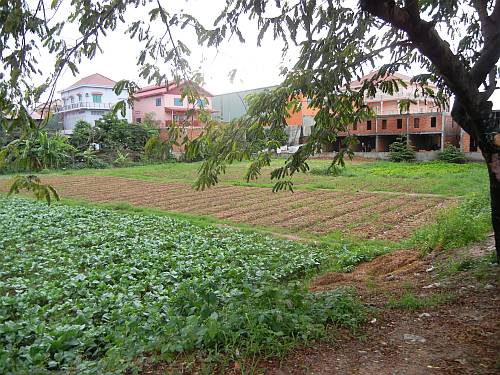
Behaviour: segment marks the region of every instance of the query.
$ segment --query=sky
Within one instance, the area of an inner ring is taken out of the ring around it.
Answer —
[[[172,29],[174,39],[180,39],[190,47],[192,52],[190,63],[193,68],[199,68],[205,79],[205,88],[214,95],[230,92],[269,86],[279,84],[282,79],[279,73],[282,66],[291,67],[299,54],[298,48],[292,48],[283,59],[281,50],[283,45],[281,41],[274,41],[269,33],[264,39],[261,46],[257,46],[258,29],[256,23],[247,20],[241,25],[247,42],[243,44],[235,38],[225,42],[217,49],[197,46],[196,39],[193,32],[186,30]],[[99,52],[92,60],[84,60],[78,65],[79,73],[76,77],[66,68],[62,74],[56,87],[57,91],[70,86],[79,79],[94,73],[99,73],[113,80],[129,79],[138,82],[141,87],[148,84],[139,78],[136,62],[141,47],[138,42],[125,35],[125,25],[120,25],[116,31],[108,34],[102,41],[103,54]],[[179,0],[175,1],[161,1],[171,13],[184,11],[195,16],[198,20],[207,26],[211,26],[222,8],[226,0]],[[140,8],[127,11],[125,18],[127,22],[139,19],[148,20],[147,8]],[[43,53],[39,58],[43,70],[48,71],[53,67],[54,57]],[[63,34],[64,39],[70,43],[75,41],[79,33],[77,29],[69,27]],[[69,3],[63,3],[56,17],[67,17]],[[493,98],[495,108],[500,108],[500,90],[496,90]],[[236,69],[235,79],[231,82],[229,74],[232,69]],[[157,31],[160,36],[165,30],[158,28]],[[275,10],[271,7],[268,12],[271,16]],[[411,75],[418,72],[411,72],[403,72]]]
[[[290,51],[289,56],[283,59],[281,51],[282,43],[273,41],[271,35],[265,38],[261,47],[257,47],[257,38],[258,32],[256,23],[247,22],[244,26],[245,31],[246,43],[242,44],[235,38],[224,42],[219,48],[198,46],[193,32],[186,30],[172,29],[174,39],[180,39],[191,48],[192,54],[189,60],[192,68],[200,69],[205,79],[205,88],[213,94],[218,94],[280,84],[280,67],[284,65],[291,66],[298,55],[298,49]],[[136,81],[142,85],[148,84],[139,78],[139,71],[136,64],[138,54],[141,49],[140,45],[136,40],[132,40],[124,33],[125,27],[120,25],[115,32],[109,34],[102,42],[103,53],[98,53],[91,61],[83,60],[78,66],[80,72],[75,78],[69,69],[65,69],[58,82],[57,87],[58,91],[70,86],[81,78],[95,73],[99,73],[113,80],[128,79]],[[210,26],[218,15],[225,1],[217,0],[182,0],[174,2],[167,2],[166,6],[175,13],[182,10],[195,16],[206,25]],[[126,20],[147,19],[148,15],[145,9],[134,10],[126,14]],[[41,60],[45,66],[50,68],[53,63],[53,57],[41,55]],[[70,30],[64,32],[64,38],[68,43],[76,40]],[[229,72],[236,68],[236,74],[232,83],[229,77]],[[158,36],[163,33],[163,29],[158,29]]]

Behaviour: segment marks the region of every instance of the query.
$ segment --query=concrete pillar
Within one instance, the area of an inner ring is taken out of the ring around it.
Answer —
[[[445,112],[442,112],[441,115],[442,119],[441,120],[441,146],[440,148],[442,152],[444,150],[445,132]]]
[[[376,152],[381,152],[382,150],[382,148],[380,144],[380,137],[381,136],[377,135],[375,137],[375,148]]]
[[[406,135],[407,143],[409,143],[410,142],[409,137],[409,113],[407,113],[406,120]]]

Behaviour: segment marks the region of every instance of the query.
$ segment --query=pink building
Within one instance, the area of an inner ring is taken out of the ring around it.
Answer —
[[[203,129],[205,124],[199,121],[197,112],[201,109],[211,112],[215,112],[212,108],[213,95],[201,87],[197,87],[197,91],[201,98],[197,100],[197,103],[189,103],[187,98],[182,99],[182,91],[186,84],[184,81],[178,85],[174,82],[164,86],[152,86],[146,87],[138,91],[134,96],[133,123],[141,123],[147,114],[151,114],[155,120],[160,122],[160,129],[164,129],[170,125],[173,119],[184,128],[189,138],[193,139],[199,136]]]

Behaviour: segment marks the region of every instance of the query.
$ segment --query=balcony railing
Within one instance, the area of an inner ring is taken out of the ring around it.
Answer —
[[[176,122],[175,122],[177,126],[182,128],[185,127],[203,127],[206,125],[205,124],[197,120],[192,120],[189,119],[185,120],[176,120]],[[166,120],[165,123],[166,127],[170,126],[172,123],[172,121],[170,120]]]
[[[101,109],[105,110],[110,109],[113,107],[114,103],[104,103],[84,102],[77,102],[75,103],[65,104],[59,112],[64,112],[79,109]]]

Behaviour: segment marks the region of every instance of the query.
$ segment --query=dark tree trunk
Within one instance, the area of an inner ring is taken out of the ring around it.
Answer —
[[[483,153],[487,163],[490,183],[491,208],[492,212],[492,222],[494,233],[495,239],[495,243],[497,259],[497,263],[500,263],[500,153]]]

